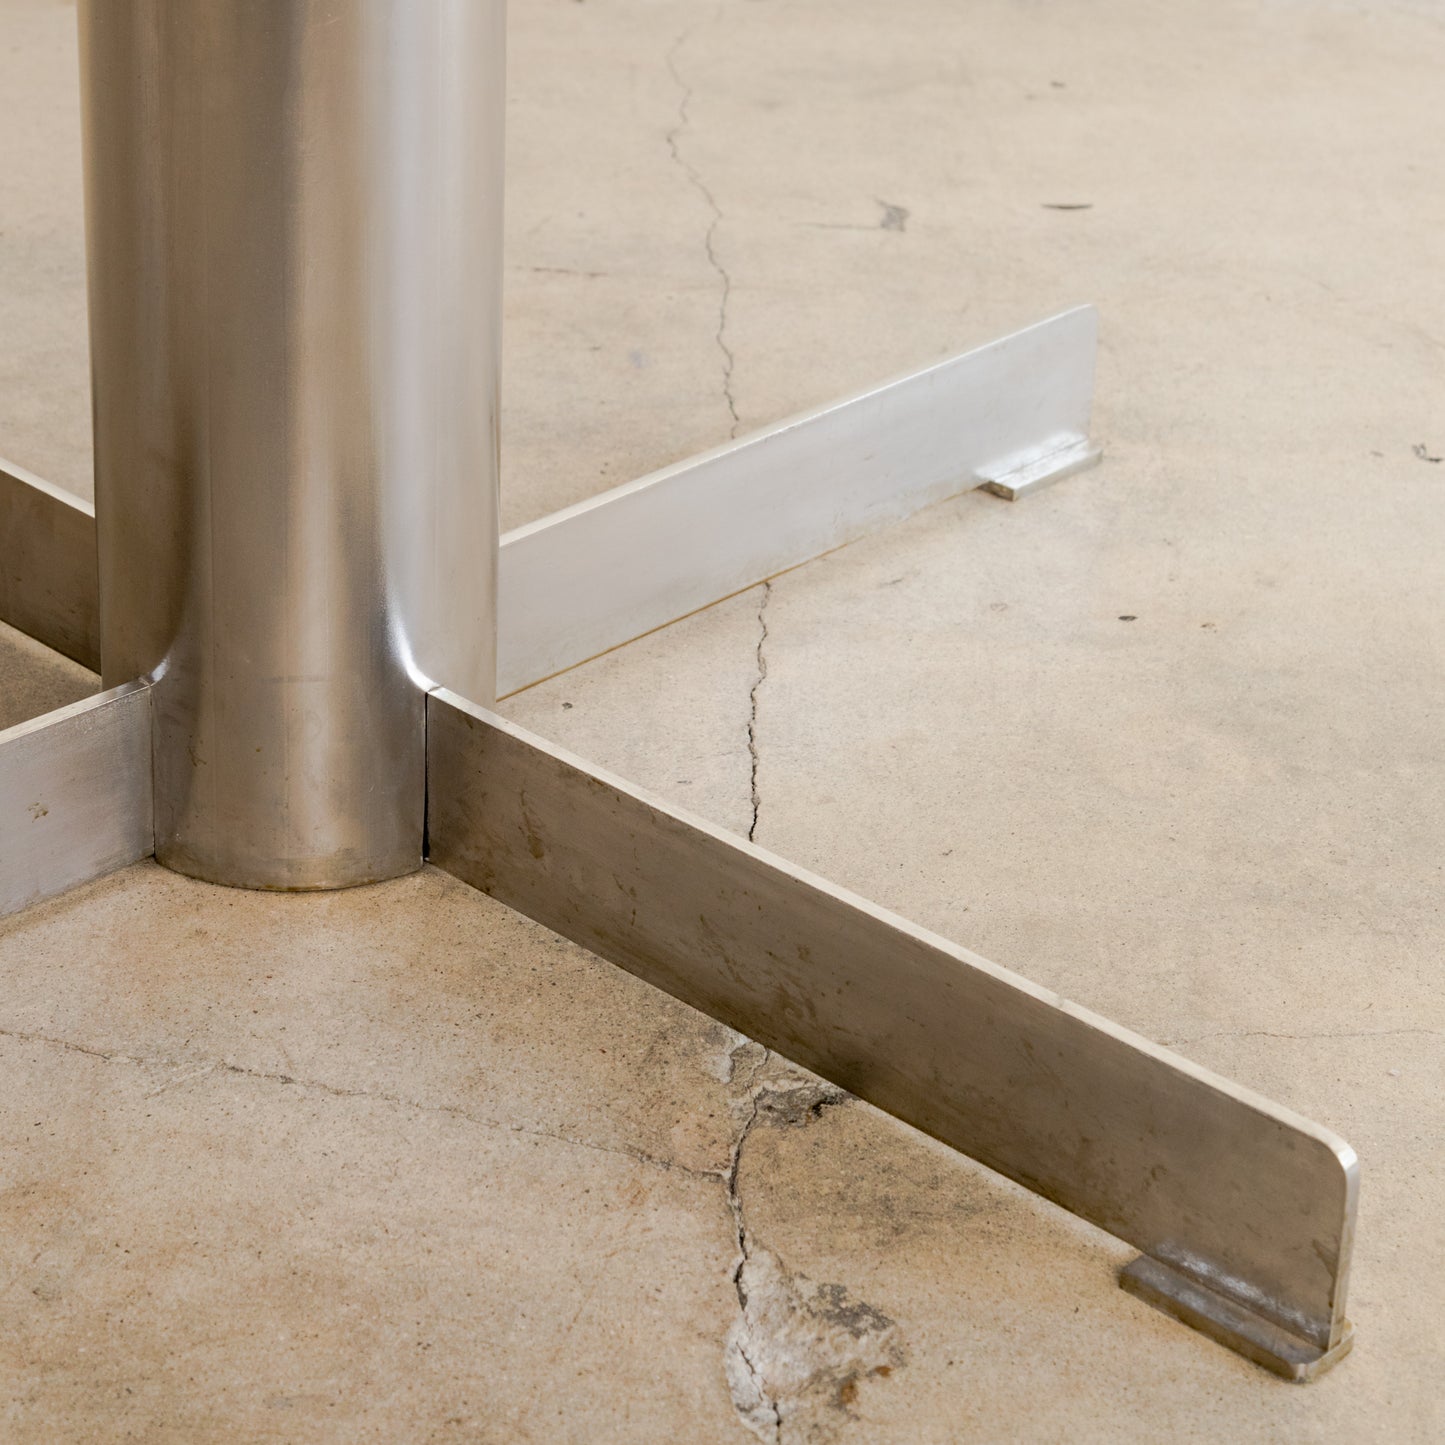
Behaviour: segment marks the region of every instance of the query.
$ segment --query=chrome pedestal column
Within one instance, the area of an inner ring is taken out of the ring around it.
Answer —
[[[487,698],[494,684],[497,529],[497,423],[504,44],[502,0],[83,0],[80,7],[94,400],[102,672],[107,685],[142,677],[153,684],[156,857],[172,868],[222,884],[287,889],[336,887],[394,876],[421,866],[424,816],[424,676]]]

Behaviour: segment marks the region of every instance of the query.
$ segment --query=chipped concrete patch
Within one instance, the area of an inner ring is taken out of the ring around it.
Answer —
[[[738,1085],[744,1089],[749,1088],[770,1056],[767,1050],[738,1031],[720,1022],[712,1022],[708,1028],[709,1042],[716,1043],[717,1051],[705,1066],[713,1078],[725,1085]]]
[[[779,1081],[769,1081],[760,1087],[755,1096],[757,1112],[756,1122],[782,1127],[801,1127],[819,1116],[825,1108],[842,1104],[852,1097],[839,1087],[813,1077],[789,1077]]]
[[[739,1251],[733,1277],[740,1312],[725,1341],[723,1362],[729,1391],[740,1420],[761,1439],[774,1443],[828,1441],[852,1419],[862,1381],[887,1377],[907,1359],[898,1325],[881,1311],[855,1297],[840,1283],[819,1284],[790,1270],[776,1252],[756,1240],[749,1227],[739,1184],[743,1152],[754,1128],[805,1129],[827,1109],[848,1103],[847,1092],[783,1063],[768,1051],[745,1040],[731,1048],[728,1058],[748,1063],[745,1077],[735,1068],[729,1104],[738,1127],[725,1183]]]
[[[738,1280],[743,1312],[728,1336],[725,1359],[729,1389],[740,1418],[759,1438],[771,1442],[817,1442],[833,1440],[855,1417],[854,1406],[866,1381],[885,1379],[907,1361],[907,1351],[897,1324],[879,1309],[854,1298],[843,1284],[819,1284],[791,1272],[771,1250],[755,1247],[743,1263]]]

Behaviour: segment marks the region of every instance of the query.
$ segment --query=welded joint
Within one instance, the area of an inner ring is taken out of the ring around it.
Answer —
[[[1152,1257],[1143,1254],[1120,1271],[1118,1284],[1128,1293],[1212,1339],[1254,1363],[1292,1383],[1308,1383],[1326,1372],[1349,1353],[1354,1343],[1354,1326],[1341,1318],[1334,1343],[1322,1346]]]
[[[1064,479],[1097,465],[1102,456],[1102,449],[1085,437],[1074,437],[1060,444],[1056,440],[1013,456],[980,471],[979,489],[1010,501],[1038,492]]]

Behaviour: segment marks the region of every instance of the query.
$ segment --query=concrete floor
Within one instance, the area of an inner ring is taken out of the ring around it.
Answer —
[[[743,1441],[1178,1440],[1434,1440],[1445,1434],[1445,985],[1441,984],[1442,668],[1445,664],[1445,189],[1445,9],[1429,3],[944,0],[513,0],[505,484],[511,525],[771,419],[1087,299],[1104,314],[1097,424],[1105,465],[1013,508],[973,493],[510,700],[511,716],[735,829],[765,844],[1334,1127],[1358,1148],[1365,1178],[1352,1296],[1356,1353],[1317,1385],[1291,1389],[1120,1293],[1112,1275],[1127,1249],[862,1104],[825,1102],[786,1064],[435,871],[347,895],[278,898],[211,888],[141,865],[0,925],[0,1435],[15,1440]],[[0,0],[0,455],[84,493],[89,463],[72,5],[56,0]],[[93,680],[9,634],[0,639],[0,725],[72,699]],[[733,1288],[736,1209],[758,1245],[762,1282],[746,1318]],[[740,1341],[765,1356],[774,1413],[728,1373]],[[727,1168],[755,1099],[763,1108],[730,1191]]]

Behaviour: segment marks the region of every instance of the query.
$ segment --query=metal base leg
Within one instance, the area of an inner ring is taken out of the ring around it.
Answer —
[[[441,687],[425,700],[429,847],[432,863],[1144,1250],[1120,1281],[1131,1292],[1287,1379],[1310,1379],[1347,1353],[1353,1336],[1343,1312],[1359,1182],[1356,1156],[1336,1135],[567,754]],[[1086,431],[1093,371],[1094,313],[1087,307],[631,484],[506,536],[500,552],[501,688],[519,688],[972,485],[1015,499],[1098,459]],[[134,684],[0,736],[0,912],[16,909],[151,851],[150,690]],[[12,467],[0,480],[0,527],[12,556],[0,612],[84,660],[92,656],[94,526],[85,511]],[[78,595],[52,598],[57,576]]]
[[[143,683],[117,687],[0,733],[0,917],[149,856],[153,850],[150,691]]]
[[[1291,1379],[1317,1372],[1349,1347],[1344,1305],[1359,1172],[1352,1150],[1333,1134],[507,724],[477,704],[550,675],[971,486],[1016,499],[1098,459],[1088,437],[1097,318],[1087,306],[680,464],[496,540],[505,0],[205,0],[80,0],[97,515],[16,468],[0,472],[0,616],[127,686],[0,735],[0,914],[147,855],[212,881],[263,888],[340,887],[420,867],[425,836],[437,865],[1144,1250],[1125,1287]]]
[[[508,533],[502,538],[498,606],[498,694],[513,692],[980,484],[1011,499],[1096,462],[1100,453],[1087,439],[1095,371],[1097,312],[1086,305],[838,402],[801,414]]]
[[[1101,452],[1087,438],[1095,371],[1097,312],[1086,305],[856,395],[796,416],[509,532],[501,538],[498,586],[498,694],[517,691],[959,493],[980,486],[1011,501],[1097,463]],[[93,509],[0,460],[0,534],[6,566],[0,573],[0,618],[92,668],[100,667]]]
[[[432,862],[470,884],[1152,1255],[1125,1278],[1126,1287],[1162,1304],[1165,1278],[1177,1283],[1170,1312],[1259,1362],[1300,1378],[1341,1354],[1348,1335],[1342,1304],[1355,1216],[1358,1166],[1351,1147],[1330,1132],[613,776],[440,688],[428,702],[428,811]]]
[[[0,457],[0,620],[95,672],[100,672],[100,655],[97,544],[94,507]]]

